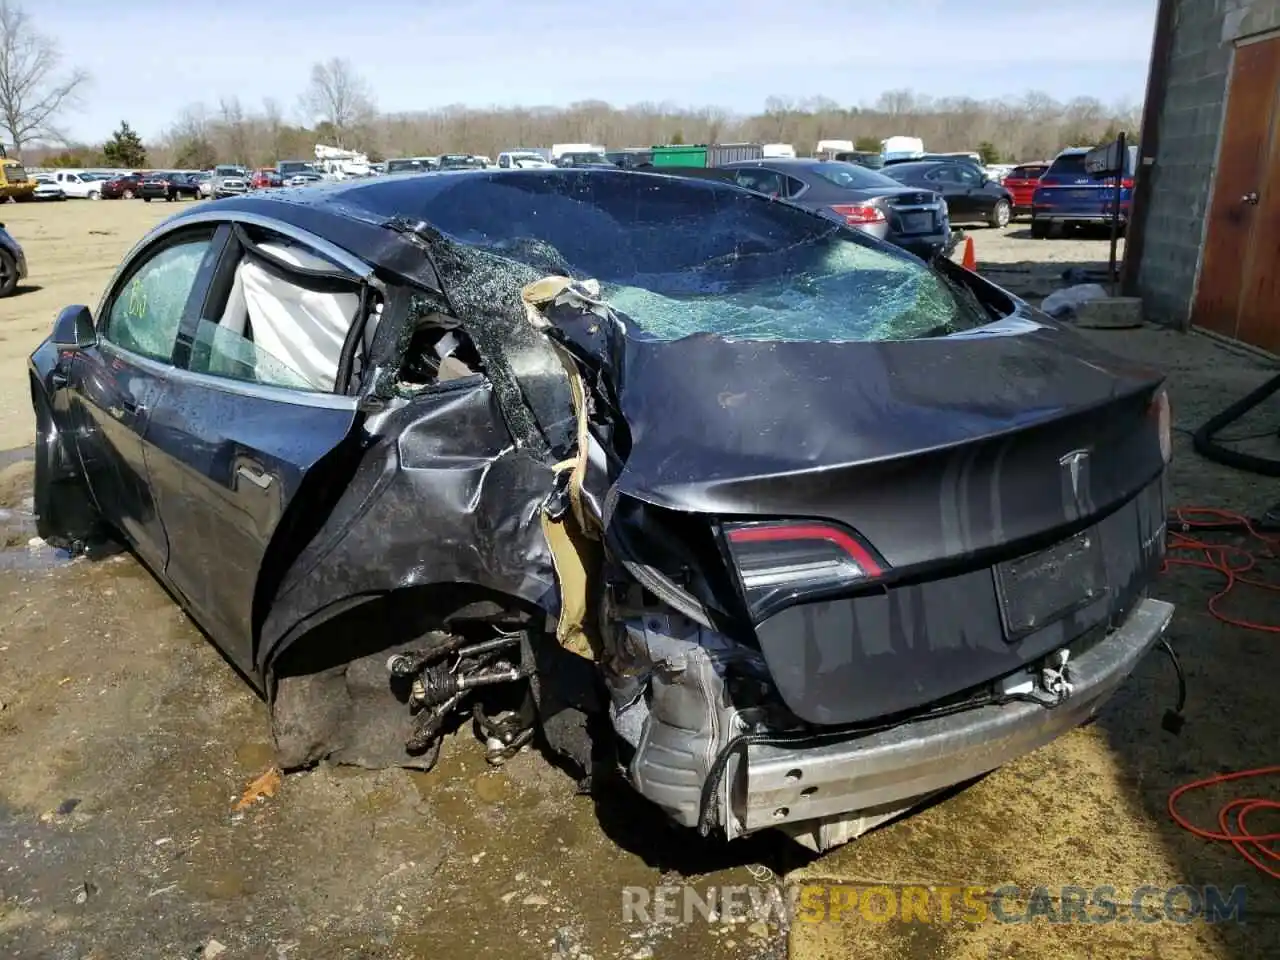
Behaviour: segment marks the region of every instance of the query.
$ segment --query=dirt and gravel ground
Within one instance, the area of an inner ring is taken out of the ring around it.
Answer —
[[[1180,568],[1162,578],[1156,593],[1180,605],[1171,637],[1184,655],[1190,683],[1189,724],[1177,739],[1159,731],[1160,716],[1175,692],[1167,662],[1154,656],[1145,661],[1099,723],[1071,735],[930,808],[810,863],[769,837],[721,850],[673,829],[629,795],[587,799],[533,750],[491,769],[468,731],[449,740],[441,765],[427,776],[325,767],[286,778],[273,795],[237,811],[240,793],[271,764],[264,707],[155,582],[127,555],[65,563],[40,546],[30,546],[31,421],[23,362],[63,303],[95,303],[116,261],[147,227],[173,210],[157,203],[72,201],[52,206],[6,206],[1,217],[28,251],[33,276],[0,308],[0,588],[0,956],[34,958],[383,958],[406,957],[586,958],[885,957],[1260,957],[1280,953],[1275,888],[1231,851],[1190,837],[1171,825],[1164,804],[1171,787],[1200,775],[1272,762],[1278,725],[1273,701],[1274,638],[1221,624],[1205,612],[1215,576]],[[684,926],[624,919],[621,888],[687,882],[698,888],[761,883],[763,866],[796,882],[1116,887],[1122,898],[1139,885],[1248,885],[1246,924],[1139,923],[1125,911],[1109,925],[871,922],[857,915],[826,925],[699,922]],[[1189,429],[1270,375],[1271,364],[1200,337],[1150,329],[1092,334],[1121,353],[1169,370],[1177,424]],[[973,230],[980,267],[1019,292],[1040,297],[1057,286],[1062,269],[1105,259],[1105,240],[1034,241],[1016,224],[1004,232]],[[1280,498],[1278,485],[1200,461],[1180,433],[1172,487],[1174,501],[1260,513]],[[1239,427],[1261,451],[1275,453],[1275,405]],[[1231,609],[1256,620],[1280,622],[1275,606],[1257,593],[1230,600]]]

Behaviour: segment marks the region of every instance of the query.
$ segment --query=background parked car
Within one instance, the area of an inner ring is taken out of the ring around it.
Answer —
[[[1084,159],[1091,148],[1078,147],[1062,151],[1043,175],[1033,195],[1031,231],[1034,237],[1048,237],[1054,230],[1091,225],[1103,226],[1110,222],[1116,186],[1114,177],[1092,175],[1085,170]],[[1123,229],[1128,220],[1137,156],[1137,146],[1128,148],[1125,167],[1120,186],[1120,218]]]
[[[191,199],[199,199],[199,184],[188,174],[173,172],[154,172],[143,179],[139,188],[139,195],[146,203],[156,199],[176,201],[186,198]]]
[[[935,192],[904,186],[880,173],[852,163],[811,159],[771,159],[741,161],[725,164],[722,169],[735,171],[735,180],[740,186],[797,204],[925,257],[945,248],[950,240],[950,225],[945,205]]]
[[[945,199],[951,222],[964,224],[985,223],[993,227],[1004,227],[1012,217],[1013,204],[1012,196],[1006,188],[988,178],[981,167],[969,160],[947,160],[921,161],[888,165],[881,171],[885,176],[908,186],[936,191]]]
[[[263,168],[255,171],[252,176],[250,183],[251,189],[261,189],[281,186],[283,182],[278,172],[273,168]]]
[[[880,154],[866,151],[854,151],[850,152],[837,152],[832,159],[852,163],[875,170],[881,170],[885,165],[885,160]]]
[[[58,171],[52,174],[54,180],[61,188],[67,196],[73,198],[100,199],[102,195],[103,182],[92,175],[74,171]]]
[[[438,168],[442,170],[455,170],[478,169],[483,168],[483,164],[475,156],[467,154],[446,154],[439,157]]]
[[[42,174],[34,177],[36,187],[31,198],[38,201],[65,201],[67,197],[65,192],[52,175]]]
[[[250,179],[247,169],[234,165],[219,165],[214,168],[211,175],[211,196],[217,198],[247,193],[250,188]]]
[[[1013,216],[1031,213],[1034,192],[1042,177],[1049,167],[1049,162],[1016,165],[1005,177],[1002,184],[1012,195],[1013,209]]]
[[[101,189],[101,198],[106,199],[132,199],[137,196],[140,185],[144,175],[136,172],[104,180]]]
[[[423,173],[435,169],[428,158],[397,158],[386,161],[386,174],[392,174]]]

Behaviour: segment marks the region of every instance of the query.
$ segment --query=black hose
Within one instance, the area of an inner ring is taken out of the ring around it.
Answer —
[[[1192,436],[1193,446],[1197,453],[1209,460],[1231,467],[1265,476],[1280,477],[1280,459],[1263,457],[1234,450],[1217,441],[1216,435],[1280,390],[1280,375],[1276,375],[1204,423]]]
[[[1162,726],[1166,731],[1176,735],[1180,732],[1185,722],[1183,712],[1185,708],[1187,695],[1187,684],[1185,674],[1179,658],[1167,638],[1163,637],[1159,640],[1159,645],[1169,658],[1175,670],[1178,686],[1177,702],[1175,707],[1165,712],[1162,722]]]

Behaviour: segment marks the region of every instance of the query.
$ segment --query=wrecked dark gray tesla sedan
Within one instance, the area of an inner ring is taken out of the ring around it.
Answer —
[[[679,823],[732,838],[778,826],[816,850],[842,842],[942,789],[980,775],[1088,720],[1161,636],[1173,608],[1145,595],[1164,553],[1163,474],[1170,455],[1168,407],[1160,377],[1103,353],[976,275],[942,260],[932,265],[814,214],[723,183],[599,169],[438,174],[233,198],[187,211],[159,226],[128,255],[96,311],[69,306],[29,362],[37,428],[36,503],[42,537],[73,549],[113,536],[125,541],[268,700],[280,763],[432,766],[445,728],[468,710],[496,763],[539,731],[546,745],[583,771],[614,769]]]

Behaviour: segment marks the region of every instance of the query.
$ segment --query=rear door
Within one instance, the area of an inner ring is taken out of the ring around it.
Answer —
[[[89,486],[103,517],[125,535],[142,559],[157,573],[164,570],[168,552],[167,538],[152,491],[144,454],[151,417],[167,392],[174,370],[172,363],[182,318],[192,312],[202,277],[212,268],[213,228],[199,227],[167,235],[135,256],[110,287],[99,311],[98,343],[80,352],[71,379],[71,414],[77,448]]]
[[[1004,198],[1004,190],[1000,185],[988,179],[984,171],[975,165],[963,162],[954,163],[955,173],[961,184],[967,215],[970,219],[977,220],[986,219],[993,209],[997,200]]]
[[[190,322],[191,348],[169,391],[152,416],[153,444],[148,464],[170,540],[167,575],[226,654],[248,675],[253,677],[254,613],[260,583],[272,583],[273,563],[286,564],[291,557],[272,559],[273,538],[284,522],[301,529],[321,520],[322,504],[346,484],[339,476],[350,459],[344,441],[352,435],[357,416],[357,397],[335,392],[333,385],[314,383],[315,372],[297,358],[312,355],[333,358],[332,343],[303,347],[299,340],[310,334],[305,322],[288,329],[271,330],[252,318],[244,296],[247,276],[257,276],[261,294],[267,273],[246,274],[241,248],[234,241],[221,253],[206,300]],[[359,294],[348,294],[343,306],[354,318],[359,306]],[[281,318],[292,309],[307,310],[282,295]]]
[[[929,188],[941,194],[946,203],[950,220],[958,222],[966,222],[974,218],[974,204],[966,184],[962,182],[958,172],[958,164],[942,163],[926,174],[924,178]]]

